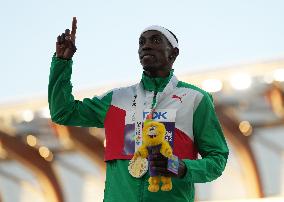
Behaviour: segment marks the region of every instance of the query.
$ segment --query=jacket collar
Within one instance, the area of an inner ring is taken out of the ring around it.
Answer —
[[[143,72],[143,73],[142,77],[141,82],[143,85],[144,90],[158,92],[163,92],[165,88],[169,83],[173,76],[173,74],[174,70],[171,70],[170,73],[171,74],[167,77],[157,77],[153,78],[148,76]]]

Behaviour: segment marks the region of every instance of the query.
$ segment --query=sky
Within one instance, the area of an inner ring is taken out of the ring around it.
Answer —
[[[284,0],[180,0],[176,1],[160,0],[153,1],[149,0],[140,1],[132,0],[79,1],[65,0],[57,1],[53,0],[45,1],[41,0],[9,1],[0,0],[0,103],[5,103],[14,100],[35,98],[39,96],[47,96],[47,90],[50,64],[55,48],[56,37],[66,29],[70,28],[73,16],[77,16],[78,24],[76,45],[78,49],[74,57],[72,80],[73,90],[78,91],[103,86],[114,82],[139,81],[142,71],[137,52],[139,35],[144,28],[150,25],[161,25],[171,30],[178,37],[180,50],[180,54],[174,66],[176,75],[193,72],[219,68],[227,65],[284,57]]]

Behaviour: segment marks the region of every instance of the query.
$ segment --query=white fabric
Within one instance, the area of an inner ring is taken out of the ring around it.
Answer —
[[[163,92],[158,92],[156,99],[157,99],[157,105],[156,109],[176,109],[176,122],[175,127],[186,134],[194,142],[193,129],[193,116],[196,109],[201,101],[203,97],[202,93],[196,90],[189,88],[181,87],[177,88],[178,79],[173,75],[173,76],[165,88]],[[113,92],[112,101],[112,105],[126,111],[126,123],[130,122],[135,123],[137,131],[141,133],[141,129],[137,127],[137,123],[143,122],[142,116],[143,110],[151,108],[154,92],[146,91],[144,90],[141,82],[139,83],[128,87],[117,89]],[[137,96],[136,101],[137,107],[132,106],[135,94]],[[173,98],[173,94],[181,97],[182,101],[181,103],[178,99]]]
[[[137,86],[136,88],[137,98],[137,105],[135,109],[135,152],[142,144],[142,124],[144,120],[143,119],[143,111],[148,108],[149,112],[151,110],[154,94],[154,92],[145,91],[143,88],[143,85],[141,81]],[[173,75],[169,82],[163,91],[164,92],[158,92],[157,95],[156,100],[156,104],[153,108],[155,109],[157,105],[159,105],[161,99],[164,95],[172,93],[178,82],[177,78]],[[173,118],[175,119],[176,115],[176,109],[170,109],[175,112],[172,114],[174,114]],[[171,111],[168,108],[167,111]],[[170,120],[174,122],[176,121]]]
[[[137,104],[135,108],[135,145],[135,152],[142,144],[142,132],[143,116],[144,104],[145,92],[143,88],[143,85],[141,81],[137,86],[136,90],[137,100]]]
[[[147,31],[154,30],[161,32],[169,41],[173,47],[174,48],[178,48],[178,43],[174,36],[165,28],[161,26],[155,25],[148,27],[143,30],[142,33],[142,34]]]

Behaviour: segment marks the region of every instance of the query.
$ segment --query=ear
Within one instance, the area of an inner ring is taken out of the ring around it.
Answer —
[[[173,63],[179,54],[179,49],[178,48],[174,48],[173,47],[172,52],[169,58],[170,58],[170,59]]]

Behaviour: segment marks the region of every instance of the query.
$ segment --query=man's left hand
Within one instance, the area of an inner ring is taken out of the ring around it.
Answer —
[[[160,154],[152,154],[154,155],[149,155],[148,161],[149,159],[149,164],[153,171],[159,175],[164,176],[171,177],[175,177],[180,178],[184,177],[187,171],[187,169],[185,163],[181,160],[179,158],[179,163],[178,174],[176,174],[172,172],[167,169],[168,162],[168,158],[167,158]]]

